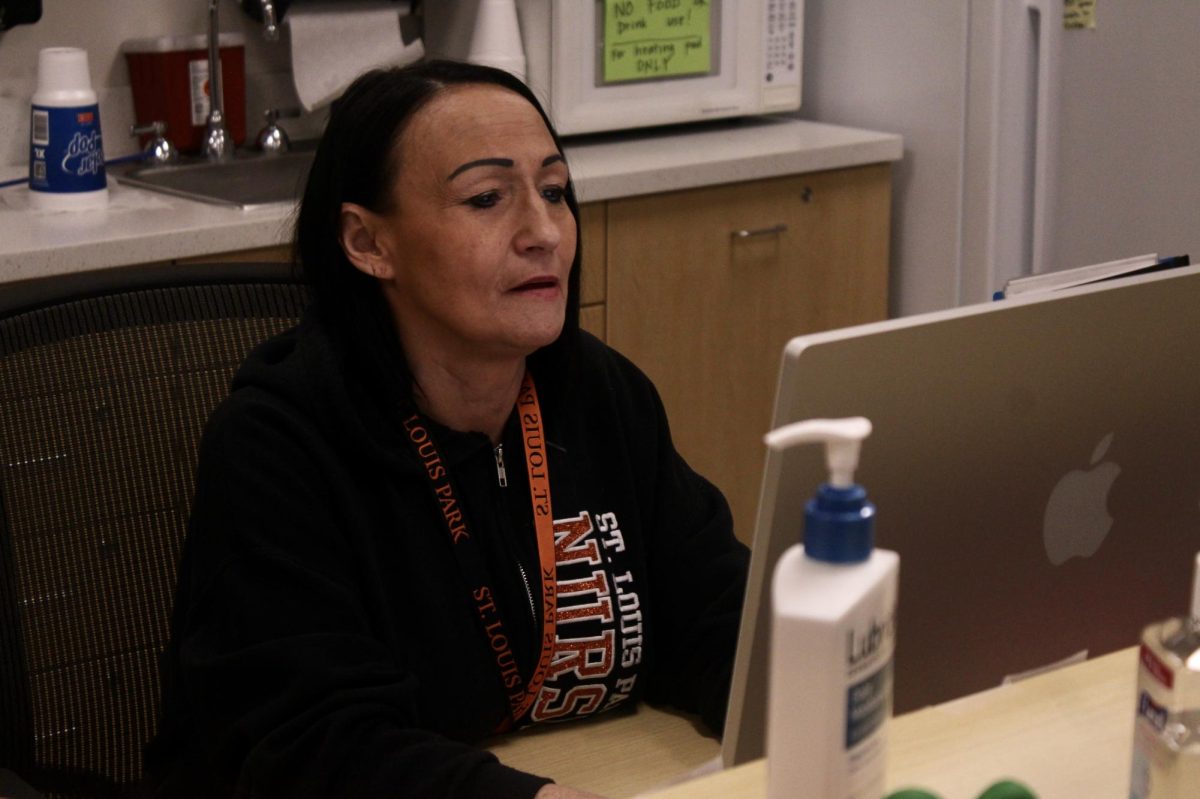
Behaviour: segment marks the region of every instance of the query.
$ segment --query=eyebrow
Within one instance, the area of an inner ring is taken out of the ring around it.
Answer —
[[[505,158],[484,158],[465,163],[456,168],[446,179],[448,182],[469,169],[486,166],[497,166],[511,168],[515,166],[515,162],[511,159]],[[556,153],[543,159],[541,166],[545,167],[558,162],[565,162],[563,155],[559,153]]]

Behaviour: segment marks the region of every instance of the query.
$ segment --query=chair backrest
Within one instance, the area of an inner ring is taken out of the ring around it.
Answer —
[[[159,695],[157,659],[166,641],[179,552],[190,508],[197,443],[208,415],[227,392],[232,372],[254,345],[297,321],[307,298],[303,286],[290,282],[200,284],[131,290],[55,303],[0,317],[0,763],[51,795],[114,795],[141,777],[142,748],[155,731]]]

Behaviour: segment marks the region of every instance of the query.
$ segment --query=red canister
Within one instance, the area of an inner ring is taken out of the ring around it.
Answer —
[[[128,39],[122,46],[129,70],[137,125],[147,125],[155,120],[167,123],[166,137],[181,153],[199,152],[203,143],[209,108],[208,56],[206,35]],[[244,35],[239,33],[221,33],[218,40],[222,78],[221,82],[225,123],[236,146],[245,141],[246,124]],[[143,136],[140,144],[145,145],[150,136]]]

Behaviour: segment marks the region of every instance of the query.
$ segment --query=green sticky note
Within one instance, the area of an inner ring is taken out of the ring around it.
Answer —
[[[604,0],[603,82],[609,83],[647,80],[710,73],[712,55],[711,0]]]
[[[1096,0],[1064,0],[1064,29],[1092,29],[1096,28],[1095,12]]]

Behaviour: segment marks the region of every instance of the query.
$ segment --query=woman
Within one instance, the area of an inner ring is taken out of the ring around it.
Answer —
[[[550,797],[584,795],[504,766],[470,743],[515,726],[585,716],[645,698],[697,712],[717,731],[723,717],[747,561],[719,492],[691,471],[673,449],[661,404],[649,381],[627,361],[578,329],[578,212],[561,146],[533,94],[505,72],[463,64],[435,63],[363,75],[338,100],[316,154],[297,221],[296,249],[314,300],[301,325],[252,352],[205,431],[169,646],[163,664],[163,717],[159,736],[148,750],[147,770],[161,795]]]

